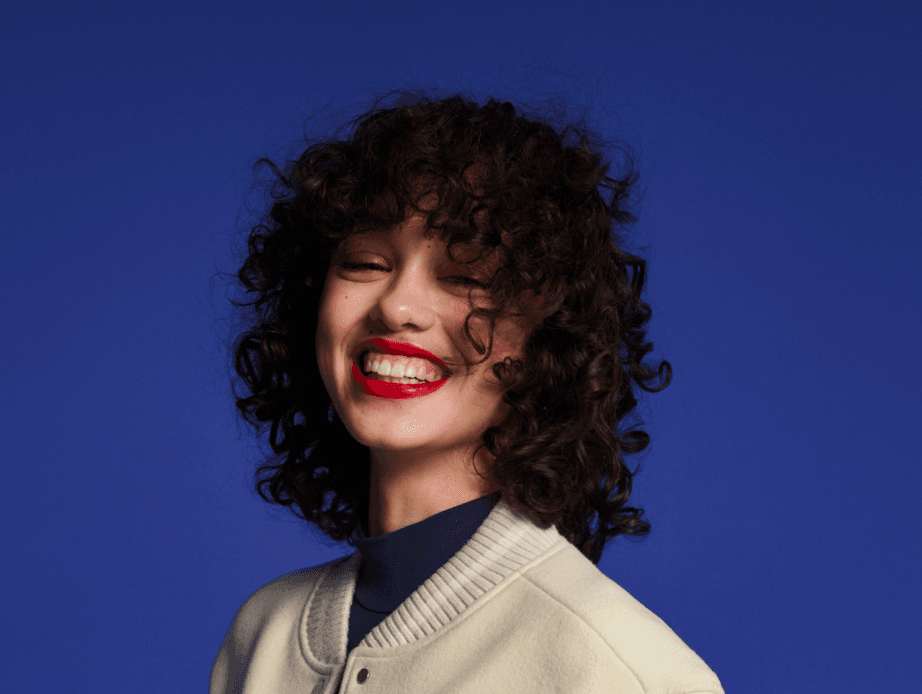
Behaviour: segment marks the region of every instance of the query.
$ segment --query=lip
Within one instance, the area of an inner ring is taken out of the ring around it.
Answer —
[[[420,347],[408,343],[398,342],[382,338],[372,338],[362,344],[359,355],[365,350],[373,348],[384,353],[402,356],[423,358],[433,362],[439,366],[448,377],[453,373],[440,359],[430,352]]]
[[[415,384],[407,384],[393,383],[366,377],[354,361],[352,367],[352,376],[367,395],[393,399],[403,399],[419,397],[433,393],[444,385],[447,380],[447,376],[438,381]]]

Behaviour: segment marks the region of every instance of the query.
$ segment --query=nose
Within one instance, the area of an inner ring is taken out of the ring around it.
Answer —
[[[436,311],[431,287],[425,275],[425,262],[413,262],[398,270],[394,271],[374,306],[373,311],[374,316],[382,321],[394,333],[406,327],[414,327],[420,330],[426,330],[435,323]]]

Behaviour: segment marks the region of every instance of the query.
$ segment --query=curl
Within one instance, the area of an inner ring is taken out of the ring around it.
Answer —
[[[642,299],[646,262],[615,244],[636,218],[627,207],[636,178],[632,159],[623,146],[621,170],[614,175],[588,131],[572,126],[559,129],[493,99],[482,105],[460,95],[437,99],[399,92],[390,107],[382,100],[352,123],[351,136],[312,143],[282,170],[269,160],[259,160],[276,176],[270,204],[262,221],[250,230],[246,257],[236,275],[245,297],[236,303],[249,325],[234,344],[234,367],[242,388],[236,399],[241,417],[266,435],[273,453],[256,472],[256,490],[267,501],[287,507],[335,542],[347,541],[357,524],[367,520],[370,475],[368,449],[355,441],[335,414],[317,368],[314,338],[321,294],[331,256],[342,239],[363,230],[393,228],[414,213],[426,214],[429,229],[447,243],[450,256],[460,244],[498,254],[499,264],[488,285],[493,306],[471,306],[464,332],[485,361],[491,354],[495,322],[510,312],[525,313],[537,321],[519,357],[493,366],[510,408],[503,422],[484,431],[481,444],[495,459],[488,473],[510,506],[543,528],[552,525],[596,564],[609,540],[619,535],[642,537],[650,530],[642,510],[628,505],[633,476],[624,459],[647,448],[650,436],[629,422],[639,391],[656,392],[670,384],[669,362],[646,363],[653,346],[645,334],[652,311]],[[475,318],[490,325],[486,344],[470,328]]]

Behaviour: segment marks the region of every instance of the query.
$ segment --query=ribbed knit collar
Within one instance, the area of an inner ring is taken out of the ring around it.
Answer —
[[[489,590],[551,549],[561,549],[567,542],[553,525],[544,530],[510,509],[500,498],[470,539],[433,573],[389,615],[369,632],[359,644],[364,647],[388,648],[407,644],[429,635],[448,624]],[[362,564],[362,551],[358,551],[329,566],[305,605],[299,630],[302,650],[308,660],[323,668],[338,668],[345,660],[347,653],[348,618]],[[489,496],[470,503],[483,502]]]
[[[361,527],[357,526],[351,539],[361,556],[361,567],[354,595],[362,607],[375,612],[386,614],[393,612],[413,591],[463,547],[487,517],[500,497],[500,491],[445,510],[421,521],[389,533],[371,538],[367,537]]]

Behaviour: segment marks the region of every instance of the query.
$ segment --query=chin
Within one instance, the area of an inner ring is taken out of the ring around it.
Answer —
[[[390,426],[384,429],[378,428],[372,433],[363,427],[363,431],[356,431],[360,436],[354,436],[358,442],[370,448],[386,450],[407,450],[438,443],[438,438],[423,425],[417,425],[412,422],[395,422]]]

